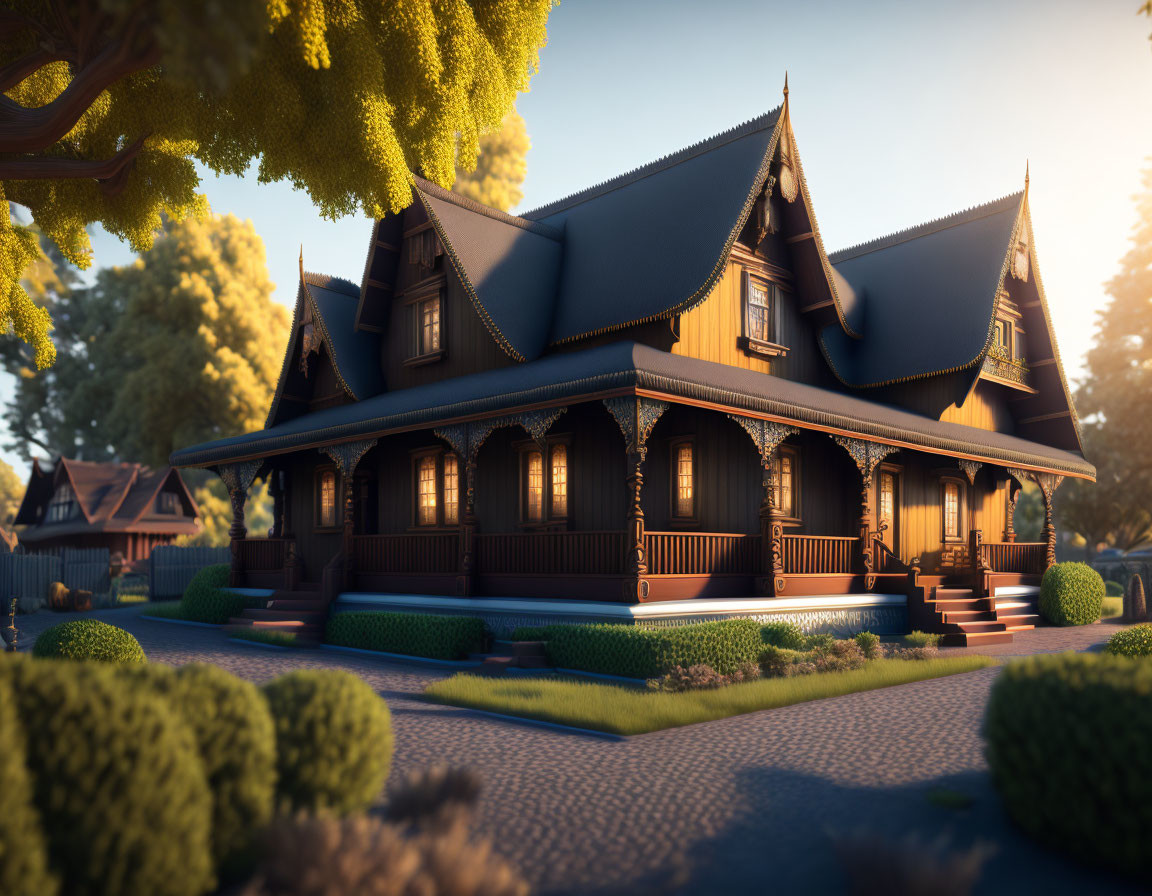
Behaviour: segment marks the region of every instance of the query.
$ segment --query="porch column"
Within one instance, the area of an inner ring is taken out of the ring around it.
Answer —
[[[774,460],[777,448],[788,436],[800,433],[798,428],[787,425],[739,415],[727,415],[744,428],[756,445],[762,464],[764,495],[760,508],[761,553],[759,574],[756,578],[756,589],[759,594],[767,596],[777,596],[783,593],[786,587],[783,564],[783,531],[782,512],[776,503],[776,480]]]
[[[280,470],[274,470],[269,477],[269,488],[273,501],[273,523],[269,537],[277,539],[284,537],[284,472]]]
[[[1032,477],[1040,489],[1044,500],[1045,510],[1045,521],[1043,536],[1046,543],[1046,568],[1053,566],[1056,562],[1055,554],[1056,538],[1056,533],[1053,516],[1053,498],[1056,490],[1062,482],[1064,477],[1056,474],[1048,473],[1033,473]]]
[[[231,553],[231,562],[229,585],[233,587],[241,587],[243,583],[243,564],[241,552],[241,545],[247,534],[245,523],[245,507],[248,490],[263,464],[262,458],[243,462],[223,464],[216,467],[216,471],[227,489],[233,513],[232,523],[229,530]]]
[[[876,469],[885,457],[899,450],[892,446],[834,434],[832,438],[846,450],[855,462],[862,476],[861,511],[858,527],[861,544],[861,557],[866,590],[871,591],[875,584],[873,542],[881,533],[872,531],[873,478]]]
[[[603,403],[619,425],[625,441],[628,469],[626,483],[629,503],[626,514],[625,531],[626,547],[623,594],[624,600],[641,602],[647,599],[649,587],[644,577],[648,571],[645,538],[644,517],[641,504],[643,481],[643,467],[646,457],[646,442],[655,424],[670,405],[666,402],[634,396],[603,399]]]
[[[377,439],[369,439],[324,447],[319,449],[333,460],[341,479],[343,495],[343,587],[348,587],[353,569],[354,505],[353,482],[355,468],[364,455],[377,444]]]

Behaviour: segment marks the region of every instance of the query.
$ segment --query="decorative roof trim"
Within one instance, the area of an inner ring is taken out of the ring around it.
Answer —
[[[69,484],[72,489],[75,500],[88,524],[92,524],[93,518],[84,504],[69,468],[69,461],[61,455],[58,459],[57,465],[57,469],[54,473],[53,482],[53,492],[59,485],[58,480],[61,469]]]
[[[139,522],[168,481],[174,476],[188,500],[193,511],[193,519],[199,518],[200,514],[198,505],[183,479],[174,467],[169,466],[166,473],[158,478],[157,484],[148,497],[147,501],[143,503],[139,512],[129,521],[133,523]],[[114,511],[109,518],[115,515]],[[127,495],[128,489],[124,493]]]
[[[1001,212],[1020,200],[1024,193],[1020,191],[907,228],[835,251],[828,256],[833,265],[899,244]]]
[[[524,213],[521,217],[530,220],[546,217],[626,186],[726,144],[759,131],[767,130],[770,125],[778,129],[779,121],[783,116],[784,103],[769,112],[629,171],[575,192]]]
[[[291,358],[297,341],[297,334],[302,297],[303,285],[302,278],[298,288],[297,299],[294,305],[287,344],[276,388],[265,423],[265,429],[273,426],[282,396]]]
[[[472,212],[492,219],[536,234],[558,242],[563,240],[563,229],[540,222],[513,215],[498,209],[487,206],[470,198],[446,189],[432,182],[417,176],[413,178],[419,191]]]
[[[360,293],[360,287],[344,278],[334,276],[316,272],[304,271],[303,276],[304,280],[308,285],[326,289],[344,294],[350,297],[358,297]]]
[[[132,466],[131,474],[127,482],[121,491],[119,498],[116,503],[107,514],[109,519],[113,518],[119,511],[131,490],[138,480],[141,467],[138,463]]]
[[[345,392],[352,400],[357,401],[358,397],[342,375],[334,345],[318,304],[307,287],[310,285],[341,292],[353,298],[356,294],[333,288],[329,283],[337,281],[351,286],[350,282],[339,278],[332,278],[327,275],[308,272],[301,270],[301,281],[305,295],[310,304],[314,318],[319,325],[324,343],[338,381]]]

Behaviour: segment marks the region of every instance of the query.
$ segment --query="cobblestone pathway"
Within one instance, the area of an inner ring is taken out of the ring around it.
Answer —
[[[1015,830],[1003,814],[989,781],[979,732],[985,702],[996,669],[793,706],[614,742],[487,719],[459,710],[422,703],[416,697],[427,683],[449,673],[326,651],[273,651],[229,642],[220,631],[144,620],[136,608],[92,613],[134,632],[151,659],[167,663],[211,662],[258,682],[294,668],[346,668],[360,675],[388,700],[397,730],[393,781],[408,770],[436,763],[469,765],[481,771],[486,783],[479,825],[523,871],[538,893],[841,893],[846,885],[832,849],[833,837],[866,832],[896,841],[911,835],[924,844],[945,836],[955,849],[981,841],[997,849],[986,865],[978,893],[1065,892],[1124,893],[1130,888],[1039,849]],[[980,650],[1000,657],[1098,648],[1118,626],[1104,624],[1076,629],[1043,629],[1018,635],[1014,643]],[[974,805],[964,810],[940,808],[927,795],[940,787],[970,795]],[[42,612],[22,620],[26,640],[61,617]]]

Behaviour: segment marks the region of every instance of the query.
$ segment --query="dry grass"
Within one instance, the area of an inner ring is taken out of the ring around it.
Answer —
[[[460,674],[428,686],[423,694],[435,702],[496,712],[622,735],[632,735],[826,698],[977,670],[993,664],[994,660],[983,656],[964,656],[921,660],[877,659],[860,669],[783,678],[762,679],[711,690],[665,693],[550,676],[535,678],[497,678]]]

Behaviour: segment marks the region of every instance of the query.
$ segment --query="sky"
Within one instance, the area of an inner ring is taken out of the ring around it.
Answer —
[[[551,14],[539,71],[517,105],[532,139],[521,212],[612,177],[768,111],[780,103],[784,74],[789,74],[791,120],[824,243],[830,252],[1021,190],[1027,161],[1031,171],[1030,201],[1039,263],[1066,371],[1077,380],[1110,279],[1127,249],[1142,172],[1152,152],[1152,19],[1137,15],[1138,0],[1059,0],[939,2],[740,2],[736,0],[564,0]],[[371,231],[365,217],[323,220],[306,195],[285,184],[259,185],[254,176],[218,178],[204,170],[202,187],[215,211],[250,219],[265,241],[276,300],[289,305],[294,298],[301,245],[307,269],[360,281]],[[97,265],[127,264],[133,253],[113,237],[99,232],[93,236]],[[23,475],[27,466],[1,452]]]

